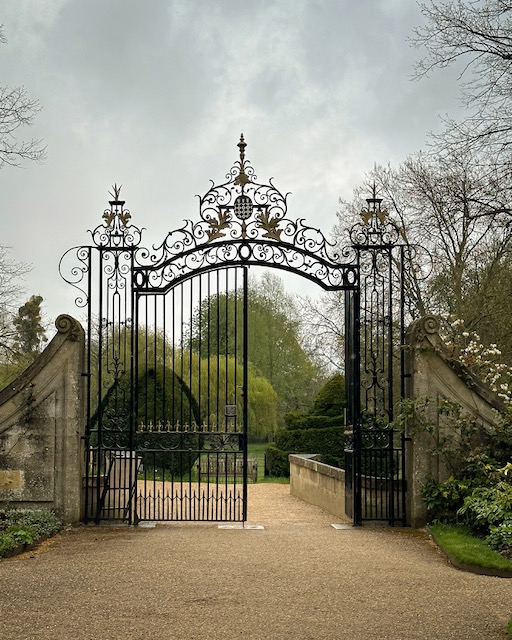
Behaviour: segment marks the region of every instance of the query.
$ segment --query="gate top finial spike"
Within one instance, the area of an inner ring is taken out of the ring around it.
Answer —
[[[377,189],[375,181],[374,181],[372,185],[372,197],[366,199],[366,201],[369,206],[372,205],[373,209],[374,213],[375,212],[379,209],[380,209],[380,204],[382,203],[383,199],[377,197]]]
[[[113,193],[109,191],[109,196],[110,194],[113,198],[114,202],[120,202],[120,193],[122,186],[122,185],[117,186],[116,182],[112,187],[112,189]]]
[[[243,132],[240,137],[240,140],[237,146],[239,147],[240,153],[240,158],[242,165],[243,166],[245,155],[245,149],[247,145],[244,139],[244,137]]]

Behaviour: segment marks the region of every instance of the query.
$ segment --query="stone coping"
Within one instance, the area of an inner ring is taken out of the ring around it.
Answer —
[[[298,466],[303,467],[338,480],[344,480],[345,474],[345,470],[322,463],[318,458],[321,458],[320,454],[290,454],[288,457],[290,463]]]

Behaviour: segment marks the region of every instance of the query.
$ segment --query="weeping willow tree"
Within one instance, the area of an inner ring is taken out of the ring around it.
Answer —
[[[231,356],[215,355],[208,358],[201,358],[199,353],[189,350],[180,353],[180,357],[175,359],[175,366],[178,366],[180,371],[186,371],[190,377],[187,381],[193,395],[197,400],[200,419],[207,430],[234,430],[234,419],[226,416],[226,405],[235,405],[237,417],[243,416],[243,395],[241,389],[243,382],[243,366]],[[253,439],[262,439],[276,430],[278,396],[269,381],[264,377],[257,374],[252,367],[249,367],[248,378],[248,436]]]

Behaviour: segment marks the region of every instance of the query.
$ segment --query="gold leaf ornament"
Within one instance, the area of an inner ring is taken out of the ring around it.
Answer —
[[[279,228],[280,219],[276,216],[271,216],[269,212],[266,210],[257,215],[256,218],[258,222],[258,226],[263,229],[266,233],[262,237],[280,241],[282,232],[282,229]]]
[[[212,217],[208,222],[210,227],[211,228],[207,230],[208,242],[212,242],[214,240],[225,236],[224,230],[230,227],[230,223],[231,217],[227,210],[223,210],[221,209],[218,214],[218,218]]]

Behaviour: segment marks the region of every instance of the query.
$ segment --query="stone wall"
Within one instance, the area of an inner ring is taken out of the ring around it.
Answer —
[[[448,351],[439,334],[440,325],[438,319],[432,316],[427,316],[414,322],[408,331],[408,383],[407,396],[414,399],[423,398],[443,398],[460,404],[464,412],[476,419],[484,428],[493,425],[496,417],[496,410],[503,410],[504,406],[499,397],[457,362],[451,359]],[[421,487],[429,477],[442,481],[448,477],[449,472],[441,463],[438,456],[432,454],[432,440],[429,434],[415,433],[408,444],[407,495],[407,510],[411,526],[420,527],[426,523],[426,511],[421,498]],[[438,416],[434,406],[432,420],[437,420]]]
[[[83,459],[82,439],[83,431],[82,382],[84,343],[84,333],[80,324],[70,316],[60,315],[56,322],[57,333],[44,351],[22,375],[0,392],[0,506],[7,506],[53,509],[66,522],[78,522],[81,516],[81,491]]]
[[[290,493],[313,505],[317,506],[338,517],[345,519],[345,471],[322,463],[316,459],[315,455],[293,455],[289,455],[290,468]]]

